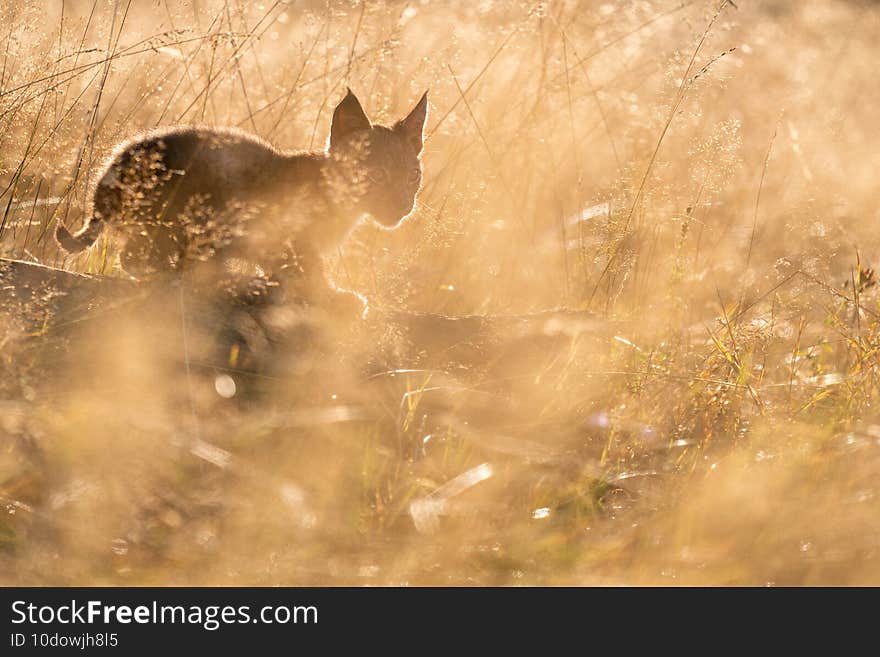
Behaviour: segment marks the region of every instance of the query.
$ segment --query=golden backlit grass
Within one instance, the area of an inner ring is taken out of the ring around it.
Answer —
[[[87,204],[87,183],[116,141],[160,124],[201,123],[242,127],[287,148],[322,148],[333,107],[350,85],[375,119],[392,120],[430,88],[423,191],[413,217],[394,233],[363,224],[330,260],[334,280],[371,298],[374,318],[352,330],[320,317],[276,317],[283,330],[267,368],[250,373],[218,368],[211,351],[223,324],[265,339],[244,317],[218,318],[211,304],[174,286],[144,300],[123,290],[94,313],[80,303],[59,326],[51,298],[5,300],[0,341],[0,581],[4,584],[880,584],[880,527],[876,503],[880,424],[876,416],[880,305],[871,270],[879,251],[876,173],[880,164],[880,87],[875,83],[880,9],[868,2],[478,2],[88,2],[5,2],[0,6],[0,255],[86,272],[121,277],[110,232],[82,257],[64,259],[50,237],[56,221],[78,226]],[[495,318],[405,334],[392,310]]]

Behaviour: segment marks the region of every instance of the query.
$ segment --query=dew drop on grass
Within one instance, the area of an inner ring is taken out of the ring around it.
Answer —
[[[418,11],[415,7],[406,7],[401,14],[399,22],[400,26],[404,25],[417,15]]]
[[[588,425],[594,427],[604,429],[610,427],[611,422],[609,414],[603,411],[603,412],[596,413],[589,418],[587,422]]]
[[[214,386],[217,394],[226,399],[232,398],[236,393],[236,385],[234,380],[228,374],[220,374],[215,377]]]

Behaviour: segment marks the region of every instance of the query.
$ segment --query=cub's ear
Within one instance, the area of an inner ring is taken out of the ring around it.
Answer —
[[[331,125],[330,144],[331,148],[339,144],[341,139],[351,133],[361,130],[371,129],[371,124],[360,103],[349,88],[346,95],[334,110]]]
[[[427,90],[414,108],[407,116],[395,124],[394,129],[405,137],[412,146],[417,154],[421,152],[423,145],[423,132],[427,111]]]

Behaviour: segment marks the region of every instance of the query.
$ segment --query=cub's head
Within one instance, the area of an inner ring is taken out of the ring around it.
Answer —
[[[410,113],[391,127],[372,124],[354,94],[349,89],[347,95],[334,110],[329,141],[329,153],[335,175],[331,178],[336,184],[336,194],[346,196],[340,200],[359,211],[369,213],[380,225],[391,228],[395,226],[412,211],[416,194],[421,184],[421,167],[419,159],[423,144],[423,131],[427,110],[427,91]]]

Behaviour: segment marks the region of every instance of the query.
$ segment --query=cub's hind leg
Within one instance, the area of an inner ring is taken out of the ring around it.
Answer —
[[[163,226],[143,226],[139,232],[126,236],[120,256],[120,263],[123,269],[130,275],[140,278],[158,273],[174,271],[182,266],[186,251],[185,236],[179,232]]]

